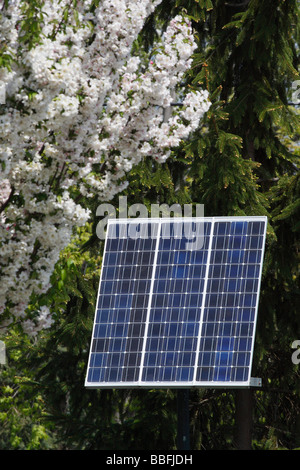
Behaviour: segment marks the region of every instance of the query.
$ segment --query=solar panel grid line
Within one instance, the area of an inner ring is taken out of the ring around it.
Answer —
[[[265,217],[225,218],[202,218],[203,225],[212,226],[208,247],[205,235],[203,250],[198,249],[193,253],[184,251],[185,243],[184,238],[174,236],[161,242],[162,238],[156,233],[154,257],[148,241],[136,244],[129,239],[129,227],[134,229],[136,222],[129,219],[111,223],[122,224],[123,239],[114,244],[114,252],[122,251],[118,258],[116,252],[106,258],[107,236],[98,292],[100,297],[100,284],[103,283],[103,299],[98,303],[101,307],[95,318],[99,325],[94,324],[86,383],[87,387],[142,387],[153,388],[201,386],[205,387],[224,386],[244,387],[250,384],[257,313],[267,221]],[[175,221],[163,219],[137,221],[144,224],[143,230],[157,222],[161,233],[163,224]],[[261,221],[264,229],[263,233],[252,233],[255,221]],[[136,254],[124,255],[130,243],[132,251],[138,247]],[[180,219],[172,227],[179,227]],[[220,232],[214,233],[215,225]],[[196,222],[192,217],[189,222]],[[109,236],[110,222],[107,231]]]

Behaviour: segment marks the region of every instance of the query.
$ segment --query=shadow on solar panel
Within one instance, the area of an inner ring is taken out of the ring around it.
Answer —
[[[179,387],[246,387],[251,385],[251,371],[267,221],[266,217],[215,217],[211,218],[133,219],[111,219],[108,224],[86,380],[86,387],[96,388],[141,387],[148,388]]]

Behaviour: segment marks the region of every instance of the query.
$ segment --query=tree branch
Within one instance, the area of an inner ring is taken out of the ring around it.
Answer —
[[[0,209],[0,213],[3,212],[11,200],[13,196],[15,190],[13,186],[10,193],[10,194],[7,200],[1,205]]]
[[[232,7],[235,8],[241,8],[248,5],[250,1],[251,0],[245,0],[244,2],[238,3],[237,4],[231,3],[226,2],[225,5],[226,6]]]

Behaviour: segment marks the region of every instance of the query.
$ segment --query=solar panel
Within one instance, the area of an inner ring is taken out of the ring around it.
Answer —
[[[183,387],[234,387],[249,386],[251,382],[251,371],[267,221],[267,217],[211,217],[213,218],[110,219],[108,223],[98,295],[85,386],[92,388],[142,387],[146,388]]]

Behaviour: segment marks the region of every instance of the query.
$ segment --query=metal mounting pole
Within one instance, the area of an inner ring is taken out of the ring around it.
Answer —
[[[251,450],[252,436],[252,389],[241,389],[236,391],[236,411],[235,415],[236,427],[236,446],[238,450]]]
[[[190,430],[189,407],[189,389],[178,389],[177,394],[177,450],[190,450]]]
[[[253,410],[253,395],[252,390],[257,387],[258,388],[262,386],[262,379],[260,378],[251,377],[250,382],[250,389],[241,389],[236,391],[236,399],[235,397],[236,408],[235,417],[236,427],[235,434],[236,432],[235,441],[237,449],[242,450],[251,450],[252,446],[252,422],[253,418],[252,414]]]

